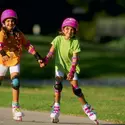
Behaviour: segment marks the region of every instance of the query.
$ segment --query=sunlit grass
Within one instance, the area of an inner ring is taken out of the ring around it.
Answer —
[[[125,100],[124,102],[125,92],[124,94],[125,88],[123,87],[110,87],[88,86],[81,86],[82,89],[88,102],[92,105],[97,112],[99,120],[103,120],[118,123],[125,123],[125,118],[124,120],[125,112]],[[53,89],[52,85],[48,86],[43,86],[35,87],[35,86],[31,88],[32,87],[21,87],[20,101],[21,107],[25,110],[41,111],[50,112],[51,110],[50,106],[52,105],[54,96]],[[62,93],[61,108],[61,112],[62,114],[66,114],[82,116],[86,117],[82,110],[81,105],[79,101],[77,101],[77,97],[73,95],[70,86],[64,86],[63,92]],[[2,107],[10,107],[11,105],[11,97],[12,99],[11,92],[11,88],[2,86],[0,89],[0,100],[1,98],[0,105]]]

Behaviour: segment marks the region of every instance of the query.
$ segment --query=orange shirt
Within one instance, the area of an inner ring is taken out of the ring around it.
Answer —
[[[0,42],[3,42],[4,46],[3,45],[3,50],[6,52],[9,57],[9,60],[8,61],[4,61],[3,63],[2,59],[2,55],[0,53],[0,64],[2,64],[6,66],[13,66],[21,62],[20,61],[20,60],[22,52],[22,48],[23,46],[25,47],[27,43],[27,40],[25,38],[23,33],[21,31],[20,34],[20,39],[18,40],[15,39],[13,35],[12,36],[10,35],[8,39],[5,39],[5,35],[4,35],[3,31],[0,31]]]

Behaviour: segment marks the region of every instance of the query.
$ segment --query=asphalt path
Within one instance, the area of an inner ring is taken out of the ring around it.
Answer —
[[[26,111],[24,110],[23,112],[25,115],[23,118],[22,122],[16,121],[15,122],[12,118],[11,108],[0,108],[0,125],[59,125],[57,124],[62,125],[96,125],[93,123],[94,122],[88,119],[90,118],[86,117],[80,117],[76,116],[64,115],[61,114],[60,116],[60,120],[59,123],[51,123],[50,116],[49,118],[50,114],[49,112],[42,112],[30,111]],[[101,125],[116,125],[114,124],[103,121],[99,120],[100,124]]]

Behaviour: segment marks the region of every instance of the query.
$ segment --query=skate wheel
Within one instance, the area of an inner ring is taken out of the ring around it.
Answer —
[[[96,120],[93,122],[97,125],[99,125],[99,121],[97,120]]]
[[[20,116],[15,120],[18,121],[22,121],[22,116]]]
[[[59,119],[51,119],[51,122],[54,123],[58,123],[59,121]]]

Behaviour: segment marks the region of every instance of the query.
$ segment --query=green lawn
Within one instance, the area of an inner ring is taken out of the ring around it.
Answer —
[[[125,100],[124,102],[125,96],[125,88],[123,87],[112,87],[86,86],[81,86],[82,89],[88,102],[93,106],[97,113],[100,120],[103,120],[121,124],[125,123]],[[23,86],[21,87],[20,102],[22,108],[27,110],[40,111],[49,111],[50,113],[51,109],[50,106],[52,105],[53,101],[53,97],[54,97],[53,93],[53,89],[52,85],[48,86],[41,86],[37,87],[33,86],[26,87]],[[66,87],[64,83],[64,88],[62,92],[61,109],[61,113],[63,114],[67,114],[81,116],[86,117],[81,108],[81,105],[79,101],[77,101],[77,97],[73,95],[73,94],[70,87]],[[0,99],[1,99],[0,103],[0,107],[10,107],[11,105],[11,87],[0,86]]]

